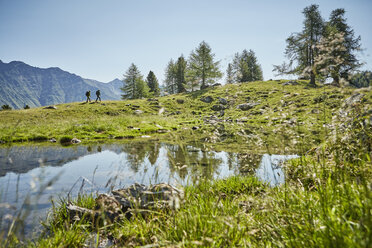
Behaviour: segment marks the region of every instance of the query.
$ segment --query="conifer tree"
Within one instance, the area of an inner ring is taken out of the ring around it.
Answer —
[[[331,27],[327,27],[328,31],[326,36],[324,36],[316,46],[318,50],[318,54],[315,60],[315,65],[318,72],[318,76],[322,78],[323,80],[332,77],[333,79],[333,85],[340,86],[340,76],[342,68],[347,62],[345,56],[343,56],[346,50],[347,50],[344,43],[344,35],[342,32],[338,32],[335,28]]]
[[[177,93],[181,93],[186,91],[185,84],[186,86],[186,73],[187,63],[182,54],[178,59],[176,65],[175,64],[176,77]]]
[[[236,53],[233,62],[233,64],[235,79],[238,82],[250,82],[254,81],[263,80],[263,75],[261,67],[258,63],[254,51],[252,50],[246,51],[248,50],[243,50],[242,54]]]
[[[155,75],[152,71],[150,71],[146,79],[147,86],[149,87],[149,91],[152,95],[156,97],[160,95],[160,91],[158,81]]]
[[[214,59],[214,55],[211,51],[210,46],[204,41],[199,44],[199,45],[195,50],[191,52],[188,63],[189,65],[189,77],[200,82],[201,84],[201,89],[205,88],[209,83],[213,83],[217,79],[221,78],[222,74],[219,69],[219,61],[215,62]]]
[[[320,14],[318,5],[313,4],[305,8],[302,13],[304,14],[305,18],[303,25],[303,29],[301,32],[292,34],[286,41],[287,43],[285,54],[289,60],[289,64],[284,63],[278,66],[274,66],[274,71],[276,71],[280,74],[296,74],[303,78],[307,78],[310,79],[310,85],[315,86],[315,78],[317,73],[315,65],[315,59],[318,53],[316,46],[319,42],[323,34],[324,22]]]
[[[149,89],[146,83],[143,79],[143,77],[137,67],[137,66],[132,63],[125,74],[124,75],[123,83],[124,83],[122,88],[121,89],[123,93],[122,95],[122,99],[136,99],[149,96],[148,95]]]
[[[360,45],[361,38],[360,36],[356,37],[354,35],[354,30],[347,24],[347,20],[345,16],[345,9],[339,8],[332,11],[329,20],[327,24],[328,28],[331,32],[328,34],[334,35],[335,31],[342,35],[342,44],[339,44],[345,49],[342,51],[340,51],[339,56],[345,61],[340,65],[339,72],[339,77],[345,80],[349,80],[349,74],[357,69],[362,65],[357,58],[355,53],[361,50],[361,43]],[[337,81],[337,78],[332,78],[336,81]]]
[[[226,74],[226,82],[227,84],[231,84],[234,83],[235,77],[232,64],[230,62],[227,67]]]
[[[165,83],[166,89],[169,94],[173,94],[177,93],[176,74],[176,65],[173,60],[172,58],[168,63],[168,64],[165,70]]]

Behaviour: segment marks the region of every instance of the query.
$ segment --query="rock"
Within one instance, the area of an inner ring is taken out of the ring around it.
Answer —
[[[158,99],[154,98],[150,98],[146,100],[149,101],[153,101],[158,102]]]
[[[313,114],[319,114],[319,110],[317,109],[312,109],[311,112]]]
[[[210,103],[214,100],[213,97],[209,96],[207,96],[200,99],[200,100],[206,103]]]
[[[180,203],[183,198],[183,191],[176,188],[168,184],[164,183],[157,184],[152,186],[147,186],[137,183],[127,188],[111,191],[114,197],[120,204],[123,211],[127,211],[129,209],[177,209],[180,207]]]
[[[50,142],[55,143],[58,141],[54,138],[53,138],[49,140]]]
[[[117,213],[119,215],[121,212],[121,206],[119,202],[115,199],[115,197],[105,194],[101,194],[96,198],[95,203],[96,201],[96,210],[104,211],[113,213]]]
[[[286,86],[287,85],[296,85],[300,84],[296,81],[289,81],[282,84],[282,85]]]
[[[169,131],[165,129],[159,129],[155,132],[160,133],[166,133]]]
[[[225,115],[225,111],[223,110],[221,110],[218,116],[219,117],[223,117]]]
[[[327,97],[326,95],[320,95],[316,97],[313,99],[314,104],[315,103],[321,103],[325,101]]]
[[[209,124],[214,126],[218,124],[219,122],[223,122],[223,120],[218,118],[216,117],[218,116],[212,115],[209,117],[205,117],[204,120],[205,124]]]
[[[55,109],[56,111],[57,107],[53,105],[45,107],[42,109]]]
[[[236,122],[241,123],[245,123],[249,120],[248,119],[247,117],[243,117],[241,118],[236,120]]]
[[[183,104],[184,103],[184,99],[178,99],[176,100],[178,104]]]
[[[143,111],[142,110],[138,110],[138,109],[133,112],[136,116],[137,115],[143,114]]]
[[[74,138],[72,139],[71,140],[72,145],[73,144],[77,144],[81,143],[81,140],[77,139],[78,138]]]
[[[164,113],[165,109],[163,107],[159,109],[158,114],[160,115]]]
[[[251,109],[257,105],[259,105],[259,103],[243,103],[245,104],[241,104],[237,106],[237,108],[243,110],[243,111],[247,111],[247,110]]]
[[[228,101],[226,99],[218,97],[219,103],[223,105],[227,105],[228,103]]]
[[[222,85],[220,83],[216,83],[211,86],[213,87],[217,87]]]
[[[132,105],[131,108],[133,110],[139,109],[141,107],[137,105]]]
[[[344,105],[349,106],[351,106],[359,102],[361,102],[362,99],[365,95],[361,93],[356,93],[354,94],[348,98],[344,100]]]
[[[215,111],[220,111],[226,109],[226,107],[224,105],[220,104],[216,105],[213,105],[211,109]]]
[[[200,128],[198,126],[194,126],[193,125],[192,130],[198,130]]]

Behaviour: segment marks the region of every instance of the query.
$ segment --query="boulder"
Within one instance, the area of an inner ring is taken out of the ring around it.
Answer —
[[[220,104],[225,105],[229,104],[228,103],[228,101],[226,99],[222,98],[219,97],[218,99]]]
[[[72,145],[73,144],[77,144],[81,143],[81,140],[77,139],[78,138],[74,138],[72,139],[71,140]]]
[[[359,102],[361,102],[361,101],[364,96],[364,94],[360,93],[356,93],[354,94],[348,98],[344,100],[344,105],[349,106],[351,106]]]
[[[287,85],[296,85],[300,84],[296,81],[289,81],[282,84],[282,85],[286,86]]]
[[[220,111],[226,109],[226,107],[225,106],[221,104],[216,104],[218,105],[213,105],[211,109],[215,111]]]
[[[200,100],[206,103],[210,103],[214,100],[213,97],[209,96],[205,96],[207,97],[202,97]]]
[[[138,110],[138,109],[133,112],[136,116],[137,115],[143,114],[143,111],[142,110]]]
[[[245,104],[241,104],[236,107],[241,110],[246,111],[250,109],[251,109],[257,105],[259,105],[259,103],[243,103]]]
[[[112,191],[113,196],[120,204],[123,211],[127,211],[129,209],[177,209],[180,207],[180,203],[183,198],[183,191],[176,188],[171,185],[164,183],[157,184],[152,186],[145,186],[145,185],[136,183],[130,187]]]
[[[178,104],[183,104],[184,103],[184,99],[178,99],[176,100]]]

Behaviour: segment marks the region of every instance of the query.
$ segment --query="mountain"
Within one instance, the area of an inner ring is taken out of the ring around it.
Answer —
[[[63,103],[82,101],[86,100],[85,93],[87,90],[91,90],[91,99],[95,101],[95,91],[100,89],[102,100],[119,100],[121,97],[120,87],[122,87],[122,81],[116,79],[108,83],[103,83],[95,80],[85,79],[77,75],[64,71],[57,67],[47,68],[39,68],[31,66],[19,61],[13,61],[9,63],[5,63],[0,60],[0,106],[7,104],[14,108],[23,108],[26,104],[32,107],[44,106]]]

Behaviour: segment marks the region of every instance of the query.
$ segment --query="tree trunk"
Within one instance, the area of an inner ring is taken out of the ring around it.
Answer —
[[[313,71],[311,71],[310,74],[310,81],[309,85],[313,87],[315,87],[316,86],[315,81],[315,75]]]
[[[333,80],[332,85],[339,87],[340,87],[340,78],[338,74],[336,74],[332,76]]]

